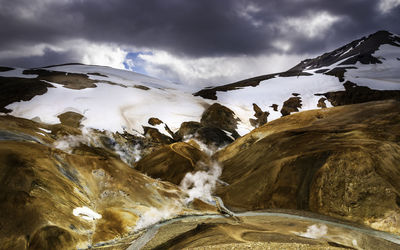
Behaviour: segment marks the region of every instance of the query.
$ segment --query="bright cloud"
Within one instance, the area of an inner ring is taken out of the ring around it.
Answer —
[[[281,23],[272,25],[283,33],[288,34],[295,32],[310,39],[318,38],[322,38],[325,34],[335,23],[339,22],[342,18],[338,16],[333,15],[326,11],[320,11],[322,12],[312,13],[310,12],[308,15],[300,17],[291,17],[284,20]]]
[[[124,69],[124,63],[128,52],[118,45],[114,44],[98,43],[94,43],[81,39],[75,39],[61,42],[53,45],[44,43],[37,44],[33,46],[29,45],[23,46],[18,46],[13,49],[5,51],[0,51],[0,59],[9,59],[25,57],[45,56],[49,51],[56,54],[64,54],[69,61],[65,61],[64,63],[77,62],[86,64],[108,66],[120,69]],[[37,66],[44,66],[42,65],[34,65]]]
[[[82,59],[82,63],[87,64],[92,64],[105,66],[109,66],[114,68],[125,69],[124,64],[125,58],[128,53],[119,47],[115,47],[108,45],[90,44],[81,49],[83,55]]]
[[[192,85],[202,86],[213,85],[218,85],[232,82],[264,74],[285,71],[296,64],[301,60],[310,57],[310,55],[278,54],[263,54],[255,56],[246,56],[248,55],[236,56],[208,57],[196,58],[185,58],[176,56],[164,51],[154,51],[150,54],[138,55],[144,62],[144,69],[149,75],[182,83]],[[286,44],[282,49],[288,49]]]
[[[386,14],[392,11],[392,9],[396,8],[396,7],[400,6],[400,0],[380,0],[378,4],[378,9],[381,13]]]

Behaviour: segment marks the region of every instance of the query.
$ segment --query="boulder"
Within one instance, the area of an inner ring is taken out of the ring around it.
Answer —
[[[163,123],[160,119],[154,117],[150,117],[152,118],[149,118],[148,123],[149,124],[153,126],[159,125]]]
[[[267,119],[269,115],[269,112],[265,112],[261,110],[261,109],[257,104],[253,103],[253,109],[255,113],[254,115],[256,118],[257,119],[250,118],[249,120],[252,126],[257,127],[258,127],[267,123]]]
[[[216,103],[214,103],[202,114],[201,121],[202,126],[207,127],[214,127],[223,130],[225,130],[233,134],[236,139],[238,135],[236,131],[237,127],[237,123],[239,120],[235,115],[233,111],[226,107],[220,104]]]
[[[183,139],[184,137],[193,136],[195,135],[198,130],[202,127],[201,123],[193,121],[188,121],[190,122],[183,122],[180,127],[176,134],[177,134],[178,137]]]
[[[281,111],[282,116],[286,116],[291,114],[293,112],[297,112],[300,110],[298,109],[302,107],[301,101],[301,97],[300,97],[294,96],[296,97],[291,97],[283,103]]]
[[[278,105],[277,104],[273,104],[269,107],[273,108],[274,111],[278,111]]]
[[[318,100],[317,107],[322,108],[327,108],[325,101],[328,99],[322,97]]]
[[[161,133],[158,129],[150,127],[144,126],[143,125],[144,135],[144,136],[148,138],[152,141],[158,143],[164,144],[168,144],[173,143],[173,139]]]

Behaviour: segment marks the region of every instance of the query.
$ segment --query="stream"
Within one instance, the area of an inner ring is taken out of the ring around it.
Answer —
[[[327,220],[304,216],[290,214],[286,213],[272,212],[256,212],[248,211],[250,212],[237,213],[233,214],[237,217],[250,217],[256,216],[273,217],[277,217],[308,221],[314,223],[321,223],[335,227],[347,229],[378,238],[400,245],[400,236],[385,232],[372,229],[363,228],[344,224]],[[169,224],[185,220],[189,218],[203,219],[218,218],[227,218],[222,215],[195,215],[193,216],[188,216],[176,218],[158,223],[153,225],[146,229],[146,232],[134,241],[132,243],[127,249],[130,250],[134,250],[143,248],[157,233],[160,228]]]

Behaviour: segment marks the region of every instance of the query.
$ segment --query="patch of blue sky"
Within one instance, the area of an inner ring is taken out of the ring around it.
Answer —
[[[146,70],[145,69],[145,63],[146,63],[142,58],[141,60],[140,55],[150,55],[153,53],[149,52],[129,52],[126,56],[124,61],[123,64],[125,68],[125,69],[133,71],[137,73],[143,74],[147,74]]]

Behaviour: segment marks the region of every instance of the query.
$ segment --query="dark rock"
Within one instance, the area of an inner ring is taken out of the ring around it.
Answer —
[[[204,98],[213,100],[217,100],[217,96],[216,94],[218,91],[225,92],[251,86],[252,87],[258,86],[260,83],[262,81],[274,78],[277,74],[267,74],[269,75],[264,75],[244,80],[229,84],[216,87],[212,87],[206,88],[197,92],[192,95],[196,96],[200,96]]]
[[[307,68],[310,69],[314,69],[329,66],[340,61],[345,60],[339,65],[351,64],[355,64],[356,62],[367,63],[378,63],[380,62],[379,58],[373,57],[374,52],[379,49],[380,46],[384,44],[388,44],[399,47],[400,37],[396,36],[392,36],[391,32],[383,31],[378,31],[378,32],[354,41],[341,47],[337,49],[312,59],[307,59],[301,62],[297,65],[288,71],[301,71]],[[348,58],[347,60],[344,59]]]
[[[87,75],[91,75],[104,77],[108,77],[109,76],[96,72],[92,72],[94,73],[87,73]]]
[[[152,141],[158,143],[164,144],[168,144],[173,143],[173,139],[159,132],[159,130],[155,128],[144,126],[143,125],[144,132],[144,136],[148,138]]]
[[[154,117],[150,117],[152,118],[149,118],[148,123],[149,124],[153,126],[154,126],[164,123],[159,119]]]
[[[367,54],[363,55],[356,55],[350,58],[339,64],[340,65],[357,64],[355,63],[359,62],[363,64],[381,64],[382,62],[382,61],[375,57],[370,54]]]
[[[337,67],[325,73],[327,75],[335,76],[338,77],[340,82],[342,82],[346,79],[344,79],[344,74],[347,70],[348,69],[356,69],[356,67]]]
[[[293,112],[297,112],[300,110],[297,108],[301,108],[302,106],[301,101],[301,97],[290,97],[289,99],[284,102],[282,108],[280,112],[281,112],[282,116],[286,116]]]
[[[150,90],[150,88],[143,85],[134,85],[134,87],[142,90]]]
[[[225,132],[218,128],[214,127],[209,127],[205,126],[197,130],[196,140],[197,139],[208,145],[213,145],[218,147],[223,146],[224,146],[233,142],[234,140],[225,133]],[[238,137],[240,135],[234,135]]]
[[[292,95],[296,97],[300,95],[299,93],[292,93]]]
[[[267,119],[269,115],[269,112],[265,112],[261,110],[261,109],[257,104],[253,103],[253,109],[255,112],[254,116],[257,118],[255,119],[250,118],[249,120],[252,126],[257,127],[258,127],[267,123]]]
[[[91,80],[87,74],[70,73],[58,71],[54,71],[42,69],[30,69],[28,70],[24,70],[22,74],[30,75],[34,74],[38,75],[37,79],[46,81],[50,82],[54,82],[62,85],[66,88],[75,89],[96,88],[96,80]]]
[[[190,122],[183,122],[180,127],[176,134],[180,138],[184,138],[185,136],[194,135],[195,135],[199,128],[200,129],[202,127],[201,123],[193,121],[188,121]]]
[[[225,130],[234,134],[237,134],[236,130],[237,128],[237,123],[239,119],[234,117],[236,116],[235,115],[233,111],[226,107],[217,103],[215,103],[212,105],[202,114],[201,121],[202,126],[207,127],[214,127],[223,130]]]
[[[75,128],[79,128],[81,124],[81,120],[85,117],[84,116],[78,113],[69,111],[70,112],[66,112],[57,116],[62,124],[66,126],[74,127]]]
[[[317,95],[321,95],[326,97],[333,106],[339,106],[366,102],[391,99],[400,100],[400,90],[375,90],[368,87],[363,86],[359,86],[352,82],[348,81],[342,85],[345,87],[345,91],[328,92],[323,94],[315,94]]]
[[[0,77],[0,88],[1,92],[0,99],[0,112],[6,113],[11,112],[11,110],[4,108],[8,105],[14,102],[21,101],[27,101],[31,100],[34,96],[38,95],[42,95],[46,93],[48,87],[55,87],[48,83],[41,81],[37,79],[33,79],[10,77]]]
[[[277,104],[273,104],[269,107],[273,108],[274,111],[278,111],[278,105]]]
[[[0,72],[4,72],[13,70],[14,68],[7,67],[1,66],[0,67]]]
[[[316,70],[315,73],[324,73],[330,70],[328,69],[319,69],[321,70]]]
[[[322,99],[321,97],[318,101],[317,107],[323,108],[327,108],[326,103],[325,105],[325,101],[328,99],[322,97]]]
[[[295,77],[304,76],[310,76],[314,74],[306,72],[293,70],[288,70],[288,71],[280,73],[279,74],[280,77],[292,77],[297,76]]]

